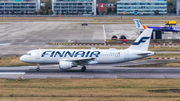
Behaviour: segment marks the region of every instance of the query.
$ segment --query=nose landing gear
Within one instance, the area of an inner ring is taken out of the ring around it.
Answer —
[[[40,64],[37,64],[37,66],[36,71],[40,71],[40,67],[39,69]]]

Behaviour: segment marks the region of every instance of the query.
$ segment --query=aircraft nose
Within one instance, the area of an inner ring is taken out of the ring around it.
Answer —
[[[20,61],[24,62],[25,61],[25,57],[23,56],[21,56],[20,59]]]

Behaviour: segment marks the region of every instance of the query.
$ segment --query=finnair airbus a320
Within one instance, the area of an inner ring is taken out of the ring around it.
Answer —
[[[146,29],[136,40],[129,48],[124,50],[110,49],[42,49],[32,50],[28,52],[24,55],[20,57],[20,60],[23,62],[30,63],[34,63],[38,64],[38,66],[36,70],[39,71],[39,64],[59,64],[59,68],[62,69],[70,69],[79,65],[82,66],[81,70],[83,73],[86,69],[85,65],[100,64],[109,64],[116,63],[125,62],[142,58],[154,55],[156,53],[148,50],[152,29]]]

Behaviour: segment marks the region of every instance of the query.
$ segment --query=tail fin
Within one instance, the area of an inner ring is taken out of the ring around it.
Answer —
[[[145,29],[143,32],[135,41],[128,49],[129,50],[136,50],[147,51],[148,50],[149,44],[151,38],[152,30],[154,29]]]
[[[136,27],[136,28],[140,29],[144,29],[143,30],[147,28],[144,28],[140,21],[140,19],[134,19],[134,20]]]

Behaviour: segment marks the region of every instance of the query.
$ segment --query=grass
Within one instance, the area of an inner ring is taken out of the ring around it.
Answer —
[[[32,64],[21,62],[19,58],[20,58],[20,56],[16,56],[18,57],[14,56],[12,57],[8,57],[0,59],[0,66],[3,67],[16,66],[23,66],[27,65],[26,66],[30,65],[34,65],[36,64]]]
[[[123,66],[124,67],[180,67],[180,63],[158,63],[156,64],[149,64],[135,65]]]
[[[152,51],[180,51],[180,47],[149,47],[149,49],[147,50]]]
[[[159,58],[157,57],[162,58],[180,58],[180,54],[160,54],[158,53],[153,56],[148,57],[145,59],[155,58]]]
[[[39,98],[35,97],[12,97],[6,98],[2,97],[0,100],[1,101],[180,101],[179,98],[166,98],[168,97],[162,98],[164,97],[156,98],[152,97],[148,98],[142,98],[144,97],[140,98],[142,97],[137,98],[131,97],[127,98],[123,97],[53,97],[55,98],[49,97],[37,97]]]
[[[33,79],[21,79],[17,81],[19,82],[28,82]],[[14,79],[5,79],[7,80],[5,81],[12,82],[16,81],[16,82],[18,82]]]
[[[113,100],[120,101],[118,100],[133,101],[143,101],[145,100],[150,101],[154,101],[164,99],[161,101],[170,101],[168,100],[174,101],[180,98],[180,97],[179,93],[167,92],[154,92],[157,90],[168,90],[179,89],[180,85],[179,86],[180,80],[180,79],[35,79],[24,82],[18,81],[14,81],[2,79],[0,79],[0,96],[4,96],[5,97],[0,97],[0,101],[4,101],[4,100],[8,101],[10,100],[17,101],[26,100],[28,101],[33,100],[37,101],[38,100],[43,100],[47,101],[52,100],[77,100],[84,101],[100,100],[98,101],[104,100],[108,101],[109,100]],[[52,96],[57,96],[55,97]]]

